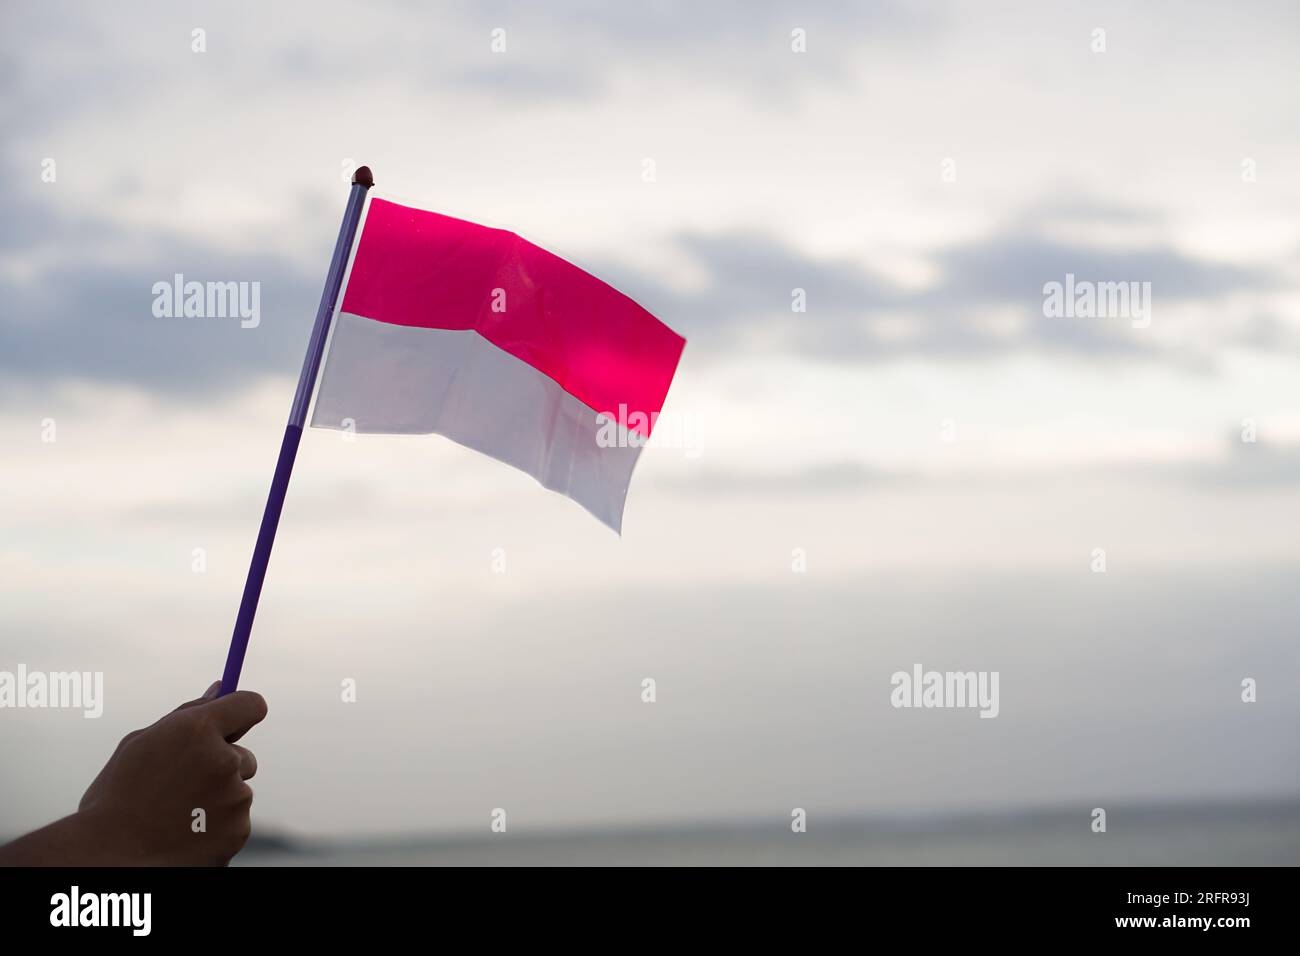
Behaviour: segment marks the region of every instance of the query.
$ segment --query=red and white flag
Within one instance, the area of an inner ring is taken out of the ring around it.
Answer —
[[[660,412],[686,340],[627,297],[585,271],[511,233],[377,198],[371,200],[335,317],[311,425],[367,433],[437,433],[519,468],[548,488],[569,496],[614,530],[620,532],[625,497],[636,460]]]

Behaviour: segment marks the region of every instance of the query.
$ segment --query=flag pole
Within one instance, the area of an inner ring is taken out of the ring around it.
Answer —
[[[220,690],[222,697],[237,687],[284,500],[328,335],[329,328],[367,191],[374,184],[370,168],[362,165],[354,173],[351,190],[336,243],[279,454],[253,554],[231,641]]]

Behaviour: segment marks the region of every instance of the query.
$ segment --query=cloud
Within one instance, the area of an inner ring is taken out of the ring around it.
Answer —
[[[1196,486],[1225,491],[1246,491],[1283,486],[1300,486],[1300,443],[1264,442],[1243,442],[1236,433],[1230,436],[1225,457],[1214,461],[1178,463],[1166,466],[1158,471],[1174,479]]]
[[[672,476],[660,479],[659,486],[672,493],[708,497],[728,498],[735,495],[794,497],[858,492],[887,483],[894,484],[913,480],[913,476],[902,473],[870,468],[857,461],[839,460],[793,471],[779,472],[752,470],[707,469],[694,474]]]
[[[751,231],[683,232],[673,241],[705,277],[698,291],[672,291],[659,277],[607,262],[596,270],[686,335],[703,354],[767,349],[844,362],[868,362],[910,357],[978,360],[1027,350],[1075,356],[1124,356],[1155,361],[1185,362],[1177,346],[1135,330],[1123,319],[1049,319],[1042,317],[1042,283],[1073,273],[1079,280],[1151,282],[1156,311],[1172,302],[1212,303],[1237,294],[1273,290],[1285,281],[1266,269],[1200,261],[1167,245],[1129,249],[1066,242],[1034,233],[1018,222],[1007,230],[949,245],[930,254],[937,279],[923,290],[908,288],[853,260],[812,257],[768,235]],[[119,226],[0,189],[0,209],[11,228],[1,246],[0,294],[7,306],[0,324],[0,380],[65,379],[130,384],[167,393],[202,393],[269,374],[293,375],[297,368],[319,297],[321,277],[285,256],[229,250],[136,227]],[[257,329],[241,329],[238,319],[155,318],[151,312],[153,284],[178,274],[200,281],[260,281],[263,319]],[[1273,348],[1290,340],[1283,322],[1259,315],[1229,335],[1242,347]],[[806,290],[807,312],[791,311],[792,289]],[[993,329],[986,319],[991,310],[1011,316],[1012,325]],[[1103,209],[1096,214],[1123,219],[1123,210]]]
[[[786,349],[816,357],[858,361],[914,356],[976,358],[1027,350],[1083,356],[1118,355],[1184,361],[1167,343],[1135,332],[1125,319],[1048,319],[1043,316],[1043,284],[1073,274],[1077,280],[1150,282],[1156,310],[1168,304],[1216,302],[1237,294],[1273,291],[1287,281],[1267,269],[1203,261],[1167,245],[1129,248],[1061,241],[1015,223],[1006,230],[939,248],[929,258],[939,278],[927,288],[915,291],[853,261],[813,258],[769,236],[739,231],[678,236],[676,243],[706,278],[701,290],[674,294],[656,286],[653,276],[629,275],[616,264],[605,270],[690,338],[721,348],[747,338],[778,339]],[[1278,340],[1278,325],[1252,321],[1237,342],[1245,347]],[[1139,212],[1101,207],[1087,211],[1094,220],[1123,224],[1139,217]],[[1002,312],[1016,320],[1010,328],[989,328],[988,312]],[[791,312],[793,289],[806,290],[807,312]]]
[[[982,302],[1041,305],[1043,283],[1063,279],[1068,271],[1080,280],[1152,282],[1153,295],[1162,300],[1215,299],[1237,292],[1266,290],[1277,282],[1264,270],[1202,261],[1183,254],[1168,245],[1151,248],[1101,248],[1085,244],[1061,242],[1033,232],[1001,233],[978,241],[958,244],[941,251],[936,258],[944,277],[936,289],[919,297],[920,302],[951,306]]]
[[[363,12],[348,2],[284,2],[271,29],[253,0],[201,5],[185,12],[159,1],[139,3],[130,17],[54,1],[12,11],[11,28],[0,39],[0,76],[9,95],[0,100],[0,118],[54,127],[61,118],[119,105],[144,87],[185,86],[202,96],[308,87],[330,96],[361,87],[483,94],[505,107],[517,103],[559,105],[585,101],[610,89],[610,79],[623,74],[657,86],[688,84],[730,89],[769,105],[803,87],[849,84],[864,49],[918,44],[939,27],[942,17],[901,2],[855,3],[843,0],[792,7],[776,0],[701,4],[682,0],[647,5],[571,2],[561,10],[524,2],[425,4],[398,2],[368,4]],[[207,77],[193,69],[189,32],[199,26],[207,32],[206,62],[229,68]],[[790,33],[795,26],[807,30],[811,55],[796,58],[790,51]],[[489,41],[493,30],[506,30],[506,53],[492,54]]]
[[[1173,483],[1201,491],[1222,492],[1246,492],[1300,486],[1300,442],[1242,442],[1234,432],[1222,457],[1212,459],[1190,456],[1168,461],[1110,461],[1081,465],[1075,462],[1011,473],[995,469],[983,471],[920,471],[872,466],[853,459],[832,460],[797,470],[703,468],[660,478],[656,485],[672,495],[703,498],[745,496],[786,500],[817,498],[838,494],[854,495],[882,489],[902,489],[912,493],[960,490],[972,492],[998,488],[1036,489],[1053,486],[1061,480],[1109,479],[1122,482],[1126,487],[1145,482]]]
[[[291,111],[307,130],[339,122],[327,149],[367,155],[383,137],[396,138],[417,164],[438,163],[463,187],[468,169],[502,153],[497,144],[518,122],[554,115],[574,144],[527,170],[529,155],[505,166],[526,180],[588,151],[592,159],[555,190],[558,203],[594,192],[581,176],[622,162],[635,171],[641,143],[611,136],[608,125],[704,163],[732,159],[716,140],[699,143],[700,94],[759,104],[760,114],[736,114],[736,137],[771,153],[753,164],[775,174],[799,166],[783,155],[831,142],[850,152],[872,144],[828,134],[811,104],[789,125],[760,113],[767,105],[831,83],[864,111],[880,108],[870,91],[855,88],[864,49],[883,51],[868,63],[903,80],[922,81],[903,51],[963,34],[949,5],[729,3],[681,3],[647,6],[568,5],[565,18],[530,3],[461,4],[436,12],[408,4],[376,4],[362,17],[343,4],[290,5],[272,30],[240,3],[202,8],[210,51],[198,58],[188,48],[193,16],[163,4],[129,18],[55,4],[24,7],[0,44],[1,105],[14,130],[6,151],[27,173],[0,183],[0,298],[0,382],[70,379],[133,384],[172,395],[235,386],[263,374],[294,374],[314,311],[325,262],[303,257],[330,243],[336,206],[283,202],[256,238],[279,237],[265,251],[240,254],[201,237],[174,239],[181,220],[219,229],[226,182],[186,149],[188,135],[201,139],[192,153],[215,155],[188,124],[201,113],[205,129],[222,129],[223,146],[268,139],[266,177],[316,197],[317,170],[271,133],[285,125],[277,112],[262,125],[249,93],[270,110]],[[765,354],[862,363],[914,357],[969,360],[1029,350],[1056,355],[1181,360],[1167,339],[1133,333],[1124,323],[1043,320],[1041,284],[1064,276],[1152,281],[1156,303],[1210,303],[1279,285],[1269,270],[1200,261],[1167,244],[1107,248],[1039,231],[1047,218],[1105,229],[1170,221],[1113,196],[1089,199],[1073,187],[1027,203],[986,236],[915,253],[937,278],[920,290],[861,260],[807,254],[797,233],[743,228],[726,213],[668,238],[703,274],[702,287],[685,293],[620,261],[617,246],[600,272],[692,339],[692,354]],[[148,289],[178,272],[195,279],[261,281],[264,319],[256,331],[218,320],[154,320]],[[1291,347],[1282,309],[1262,309],[1235,340],[1247,348]],[[858,172],[841,179],[798,178],[789,202],[818,204],[855,184]],[[33,179],[46,148],[60,155],[60,199],[75,195],[83,210],[60,205]],[[453,123],[460,156],[440,156],[415,133]],[[114,163],[114,156],[131,155],[142,128],[160,136],[150,162]],[[639,198],[601,180],[638,229],[647,221]],[[669,125],[656,110],[642,133],[637,110],[651,101],[683,110]],[[791,55],[788,35],[795,26],[808,29],[809,55]],[[655,221],[655,228],[702,220],[684,206]],[[490,54],[489,30],[508,30],[509,53]],[[891,162],[912,161],[910,145],[880,151]],[[794,287],[807,290],[808,312],[789,309]],[[899,103],[925,93],[900,82]],[[319,166],[331,173],[339,160],[327,154]],[[546,147],[546,127],[529,131]],[[95,125],[111,112],[114,126]]]
[[[9,226],[0,253],[0,298],[5,304],[0,320],[0,382],[84,381],[128,385],[169,394],[204,395],[227,385],[241,385],[267,374],[293,374],[297,370],[318,302],[323,273],[310,275],[292,261],[272,255],[227,250],[63,212],[53,204],[37,203],[0,188],[0,212]],[[178,272],[191,281],[260,282],[260,325],[243,329],[239,318],[158,318],[152,314],[154,282],[171,282]]]

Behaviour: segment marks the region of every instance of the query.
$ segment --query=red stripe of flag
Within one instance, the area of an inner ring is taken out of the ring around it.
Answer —
[[[511,233],[380,199],[372,199],[347,286],[341,310],[380,322],[413,327],[477,331],[484,339],[543,373],[596,412],[611,414],[624,426],[649,436],[654,416],[659,413],[686,341],[631,299],[576,266]],[[501,296],[496,290],[504,291],[504,311],[492,311]]]

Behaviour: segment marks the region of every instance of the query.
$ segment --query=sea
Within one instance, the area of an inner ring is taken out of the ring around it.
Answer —
[[[1107,808],[1105,832],[1095,832],[1091,808],[1035,808],[1016,812],[864,817],[808,818],[806,832],[794,832],[788,820],[660,825],[544,831],[491,833],[486,822],[482,834],[411,834],[378,838],[320,838],[282,833],[258,833],[234,862],[240,866],[1134,866],[1275,866],[1300,864],[1300,800],[1292,802],[1151,805]]]

